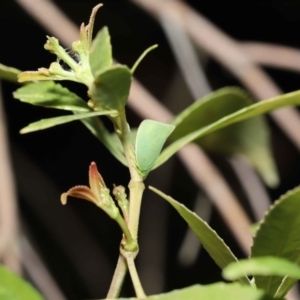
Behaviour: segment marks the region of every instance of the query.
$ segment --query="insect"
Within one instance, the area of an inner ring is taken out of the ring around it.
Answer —
[[[80,65],[81,64],[80,57],[77,52],[76,52],[69,48],[68,48],[64,50],[66,50],[66,51],[69,55],[76,63]],[[72,71],[72,70],[68,64],[61,59],[59,58],[58,57],[57,61],[60,65],[65,71],[70,71],[68,72]]]

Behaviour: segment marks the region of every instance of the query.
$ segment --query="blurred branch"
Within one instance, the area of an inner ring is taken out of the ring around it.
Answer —
[[[275,97],[283,92],[274,84],[271,78],[248,57],[242,50],[239,43],[223,32],[198,12],[194,10],[182,1],[178,0],[131,0],[156,18],[160,18],[161,14],[165,14],[164,10],[177,10],[181,16],[175,21],[183,23],[186,30],[197,45],[218,61],[235,75],[241,82],[247,88],[260,100]],[[271,115],[280,127],[300,150],[300,135],[298,134],[300,127],[300,119],[297,110],[293,108],[283,108],[271,113]]]
[[[202,187],[205,192],[219,211],[225,221],[245,253],[249,254],[250,250],[249,246],[252,244],[252,237],[248,230],[250,222],[249,218],[239,203],[239,202],[235,195],[213,163],[207,157],[200,147],[194,144],[190,144],[179,151],[179,156],[184,164],[187,168],[191,176],[196,183]]]
[[[34,282],[37,287],[45,297],[47,299],[52,300],[50,299],[61,300],[67,300],[63,294],[60,290],[56,283],[53,279],[36,251],[28,239],[23,235],[21,242],[21,258],[25,269]]]
[[[239,44],[241,48],[246,55],[255,62],[267,66],[272,67],[289,70],[291,71],[300,72],[300,50],[296,48],[285,46],[280,45],[257,42],[243,42]]]
[[[48,0],[39,0],[38,2],[35,0],[15,0],[22,8],[50,33],[55,35],[55,37],[62,41],[69,48],[73,41],[79,39],[79,27],[74,24],[55,4]]]
[[[174,10],[163,9],[164,14],[160,14],[159,19],[161,25],[164,30],[170,44],[175,57],[177,63],[180,69],[191,94],[194,100],[196,100],[206,95],[212,91],[209,85],[208,81],[201,65],[194,47],[184,29],[184,25],[182,24],[180,16],[178,18],[178,11]]]
[[[17,207],[17,200],[15,184],[11,164],[5,118],[1,87],[1,81],[0,83],[0,163],[0,235],[0,258],[6,266],[16,273],[21,273],[21,268],[20,263],[14,249],[18,250],[18,228],[19,230]]]
[[[234,156],[229,161],[239,180],[247,197],[248,198],[254,214],[255,220],[258,221],[263,220],[265,212],[269,210],[269,207],[272,203],[270,198],[267,192],[265,187],[261,181],[261,180],[252,167],[244,158],[239,156]]]

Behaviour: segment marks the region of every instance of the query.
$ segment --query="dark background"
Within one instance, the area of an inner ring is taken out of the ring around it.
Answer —
[[[18,86],[14,84],[3,82],[4,102],[12,156],[18,188],[22,226],[41,255],[46,265],[68,299],[84,299],[105,297],[117,258],[121,233],[116,225],[92,205],[83,201],[71,200],[66,207],[61,206],[59,199],[61,193],[78,184],[87,184],[88,168],[91,161],[96,161],[99,169],[109,187],[114,183],[126,185],[129,177],[126,169],[118,163],[102,145],[78,121],[73,123],[26,135],[18,134],[21,128],[36,120],[62,114],[58,111],[34,107],[13,99],[12,93]],[[136,77],[159,99],[163,100],[177,70],[171,50],[162,30],[153,18],[129,1],[102,0],[105,5],[98,13],[95,32],[106,24],[111,32],[114,56],[120,62],[131,66],[143,50],[156,42],[160,47],[151,53],[143,62],[136,73]],[[194,267],[185,268],[177,262],[177,254],[187,227],[180,217],[160,199],[147,191],[142,210],[140,264],[156,261],[153,255],[161,255],[161,275],[165,280],[163,285],[165,291],[197,283],[207,284],[221,279],[220,271],[203,250]],[[300,47],[300,1],[250,1],[246,2],[228,1],[186,1],[233,37],[242,41],[262,41]],[[34,70],[40,67],[48,67],[55,58],[43,49],[47,32],[13,1],[0,1],[0,23],[1,27],[0,62],[24,70]],[[299,184],[300,157],[297,150],[272,121],[268,118],[272,131],[272,138],[282,184],[269,192],[273,200],[289,189]],[[161,168],[150,176],[148,182],[159,187],[191,208],[196,192],[196,187],[178,160],[174,158],[166,167]],[[76,24],[87,23],[92,8],[98,1],[61,1],[54,1]],[[229,73],[213,60],[209,59],[205,69],[213,88],[239,84]],[[266,70],[286,93],[300,88],[300,76],[295,73],[271,69]],[[243,255],[218,213],[213,211],[211,224],[232,248],[239,257]],[[246,199],[232,171],[225,160],[219,157],[211,156],[224,174],[246,207]],[[68,88],[86,98],[85,88],[77,84],[64,83]],[[147,293],[157,292],[150,282],[159,278],[142,277]],[[129,109],[128,118],[132,127],[137,127],[141,120],[134,112]],[[124,296],[133,295],[129,279],[124,288]]]

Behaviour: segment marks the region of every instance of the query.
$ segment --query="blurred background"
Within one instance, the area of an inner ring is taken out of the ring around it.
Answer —
[[[30,106],[12,98],[12,93],[19,85],[3,81],[1,85],[2,93],[2,139],[0,146],[7,155],[1,156],[0,168],[6,165],[8,169],[0,171],[0,233],[12,222],[18,230],[15,246],[3,247],[0,253],[3,262],[15,270],[22,268],[23,275],[29,280],[49,299],[86,299],[105,298],[117,259],[121,234],[119,228],[101,211],[89,203],[72,199],[67,206],[62,206],[59,199],[61,193],[76,185],[86,185],[88,181],[88,165],[95,161],[109,188],[114,184],[127,186],[129,173],[80,122],[74,122],[47,130],[26,135],[18,134],[21,128],[36,120],[61,115],[59,111]],[[159,47],[148,55],[137,70],[135,76],[145,88],[174,114],[209,92],[225,86],[243,86],[256,98],[269,98],[281,92],[297,91],[300,86],[300,35],[300,1],[253,1],[238,3],[234,1],[183,1],[181,9],[175,10],[177,1],[102,0],[105,6],[98,11],[94,30],[95,34],[102,26],[108,26],[112,39],[114,58],[123,64],[132,65],[145,48],[157,43]],[[220,270],[188,232],[187,227],[176,212],[154,194],[146,191],[142,207],[140,233],[140,251],[137,264],[146,293],[154,294],[198,283],[208,284],[222,279]],[[23,70],[35,70],[40,67],[47,67],[57,59],[43,48],[47,36],[64,37],[63,46],[69,47],[70,34],[46,5],[52,4],[78,27],[84,21],[87,25],[92,8],[100,1],[89,0],[81,1],[0,0],[1,45],[0,63]],[[268,116],[267,121],[270,128],[273,151],[280,177],[280,186],[271,189],[262,184],[252,170],[236,160],[208,153],[208,159],[219,171],[219,179],[224,181],[247,214],[251,222],[257,221],[257,214],[250,201],[254,197],[246,183],[253,182],[252,191],[259,191],[266,201],[272,202],[283,193],[299,184],[300,157],[299,152],[300,127],[291,126],[295,139],[290,138],[275,119]],[[207,188],[203,188],[178,157],[174,157],[166,165],[151,173],[145,184],[157,187],[192,209],[200,205],[200,211],[238,257],[245,257],[247,245],[236,238],[229,226],[230,205],[225,212],[210,204],[211,197]],[[137,127],[146,114],[134,109],[134,105],[128,107],[128,119],[132,127]],[[87,100],[86,88],[78,84],[63,81],[64,85]],[[127,277],[122,296],[133,296],[133,290]],[[255,73],[247,73],[250,62],[259,69],[266,77],[260,77]],[[196,58],[195,76],[183,67]],[[15,191],[8,195],[16,201],[16,210],[7,197],[7,187]],[[33,14],[39,7],[43,13],[38,20]],[[264,43],[287,46],[287,48],[270,47]],[[13,183],[10,176],[9,166],[13,172]],[[232,215],[232,224],[238,216]],[[198,77],[204,81],[193,82]],[[299,118],[297,111],[292,117]],[[197,40],[197,33],[203,37]],[[203,21],[191,23],[195,19]],[[293,119],[284,119],[288,123]]]

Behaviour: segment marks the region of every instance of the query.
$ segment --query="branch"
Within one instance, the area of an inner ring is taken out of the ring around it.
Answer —
[[[289,70],[291,71],[300,72],[300,50],[295,48],[281,45],[264,43],[256,42],[240,42],[240,47],[246,55],[256,63],[272,67]]]
[[[38,288],[47,299],[66,300],[65,296],[63,294],[49,272],[36,251],[28,239],[24,235],[21,242],[22,249],[21,258],[25,269],[29,275],[33,280]]]
[[[1,160],[0,169],[0,192],[1,190],[0,199],[0,257],[6,266],[16,273],[21,273],[21,268],[20,263],[13,249],[18,250],[18,244],[17,244],[19,224],[18,224],[17,201],[16,189],[11,164],[11,160],[9,152],[8,139],[6,129],[4,109],[2,102],[2,96],[1,85],[0,87],[0,162]]]

